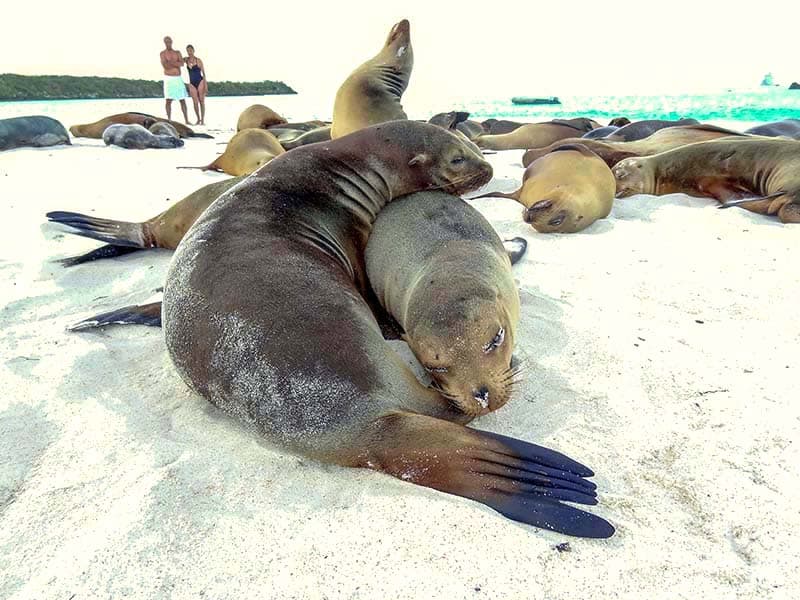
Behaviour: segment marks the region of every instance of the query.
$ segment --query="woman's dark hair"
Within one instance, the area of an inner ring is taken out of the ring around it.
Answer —
[[[194,46],[190,44],[189,44],[186,46],[187,50],[190,48],[193,50],[194,50]]]

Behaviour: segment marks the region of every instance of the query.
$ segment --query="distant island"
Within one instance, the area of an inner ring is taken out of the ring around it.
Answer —
[[[163,83],[159,81],[89,76],[32,76],[12,74],[0,74],[0,101],[84,99],[154,98],[163,96]],[[288,94],[298,93],[282,81],[266,81],[254,82],[210,81],[209,96],[238,96]]]

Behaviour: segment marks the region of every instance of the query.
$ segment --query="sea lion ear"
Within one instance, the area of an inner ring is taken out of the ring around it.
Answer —
[[[408,162],[408,166],[414,166],[418,164],[425,164],[430,161],[430,156],[425,153],[420,153],[415,156]]]

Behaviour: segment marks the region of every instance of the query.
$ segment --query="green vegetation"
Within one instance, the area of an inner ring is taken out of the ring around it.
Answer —
[[[31,76],[11,74],[0,74],[0,101],[80,99],[150,98],[163,96],[163,85],[162,81],[137,80],[109,77],[47,76]],[[297,93],[291,88],[282,82],[268,81],[248,82],[210,81],[209,88],[209,96],[230,96],[288,94]]]

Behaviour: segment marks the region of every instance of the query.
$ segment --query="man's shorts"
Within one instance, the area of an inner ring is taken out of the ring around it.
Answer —
[[[181,76],[164,76],[164,98],[172,100],[179,100],[187,98],[188,94],[186,90],[186,85]]]

